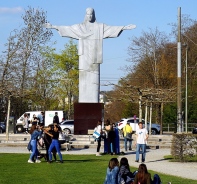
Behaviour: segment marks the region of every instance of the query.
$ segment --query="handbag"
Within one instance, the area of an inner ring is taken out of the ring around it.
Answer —
[[[132,133],[128,133],[127,131],[126,136],[127,139],[132,139]]]
[[[97,139],[100,137],[100,132],[99,134],[96,130],[95,132],[94,130],[93,137]]]
[[[106,132],[104,131],[102,131],[100,135],[101,137],[101,138],[105,139],[106,137]]]

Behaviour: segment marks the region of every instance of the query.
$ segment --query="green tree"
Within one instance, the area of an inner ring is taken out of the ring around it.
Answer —
[[[62,107],[67,111],[68,117],[69,119],[74,117],[73,116],[74,112],[74,108],[73,104],[76,100],[77,102],[78,92],[78,62],[79,58],[78,55],[77,44],[73,42],[72,38],[66,46],[65,44],[65,49],[60,52],[60,54],[54,54],[54,69],[56,78],[59,78],[59,84],[56,89],[57,94],[58,92],[59,98],[61,101]]]

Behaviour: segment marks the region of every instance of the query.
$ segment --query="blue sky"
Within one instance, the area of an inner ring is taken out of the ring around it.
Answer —
[[[34,8],[41,8],[47,12],[47,18],[50,23],[54,25],[70,25],[82,22],[85,15],[85,10],[87,7],[91,7],[95,9],[97,22],[104,23],[110,25],[124,25],[133,24],[137,25],[136,29],[124,31],[118,38],[108,39],[104,39],[103,52],[103,63],[101,66],[101,90],[110,90],[113,86],[103,86],[104,84],[113,83],[117,83],[118,79],[125,76],[128,73],[124,70],[120,70],[126,65],[130,65],[131,64],[125,60],[128,58],[127,49],[130,44],[129,38],[142,36],[142,31],[148,31],[150,28],[155,30],[156,26],[159,30],[168,34],[171,30],[169,23],[177,23],[177,17],[178,7],[181,7],[181,13],[188,15],[193,19],[197,19],[197,0],[123,0],[44,0],[40,1],[32,0],[12,0],[0,2],[0,28],[1,32],[0,41],[0,51],[4,50],[4,44],[6,43],[11,31],[15,29],[19,29],[22,24],[21,14],[24,14],[24,9],[28,9],[28,5]],[[54,29],[52,41],[57,41],[56,48],[59,52],[69,40],[61,37]]]

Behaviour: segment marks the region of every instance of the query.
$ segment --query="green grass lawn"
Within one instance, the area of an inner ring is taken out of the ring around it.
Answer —
[[[63,155],[64,164],[59,164],[54,162],[49,164],[42,159],[42,163],[33,164],[27,163],[28,157],[29,159],[29,154],[0,154],[0,184],[85,184],[89,183],[94,184],[101,184],[104,182],[106,171],[108,165],[108,161],[112,158],[111,155],[105,155],[101,157],[97,157],[94,155]],[[167,184],[170,180],[174,184],[181,184],[183,183],[196,184],[197,182],[193,180],[180,178],[181,177],[170,176],[158,173],[161,177],[163,184]],[[131,167],[131,172],[138,168]],[[157,173],[154,171],[150,171],[152,177],[154,173]]]

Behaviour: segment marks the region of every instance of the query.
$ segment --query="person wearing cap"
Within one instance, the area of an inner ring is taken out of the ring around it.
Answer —
[[[129,143],[129,150],[132,150],[132,127],[131,127],[129,122],[128,121],[126,125],[123,129],[124,139],[124,143],[125,151],[127,151],[127,140]]]
[[[141,148],[142,157],[141,159],[142,163],[145,162],[146,145],[147,144],[148,136],[148,132],[146,128],[143,128],[143,124],[144,123],[140,122],[137,124],[139,125],[139,129],[136,130],[136,158],[135,162],[139,162],[139,158],[140,150]]]

